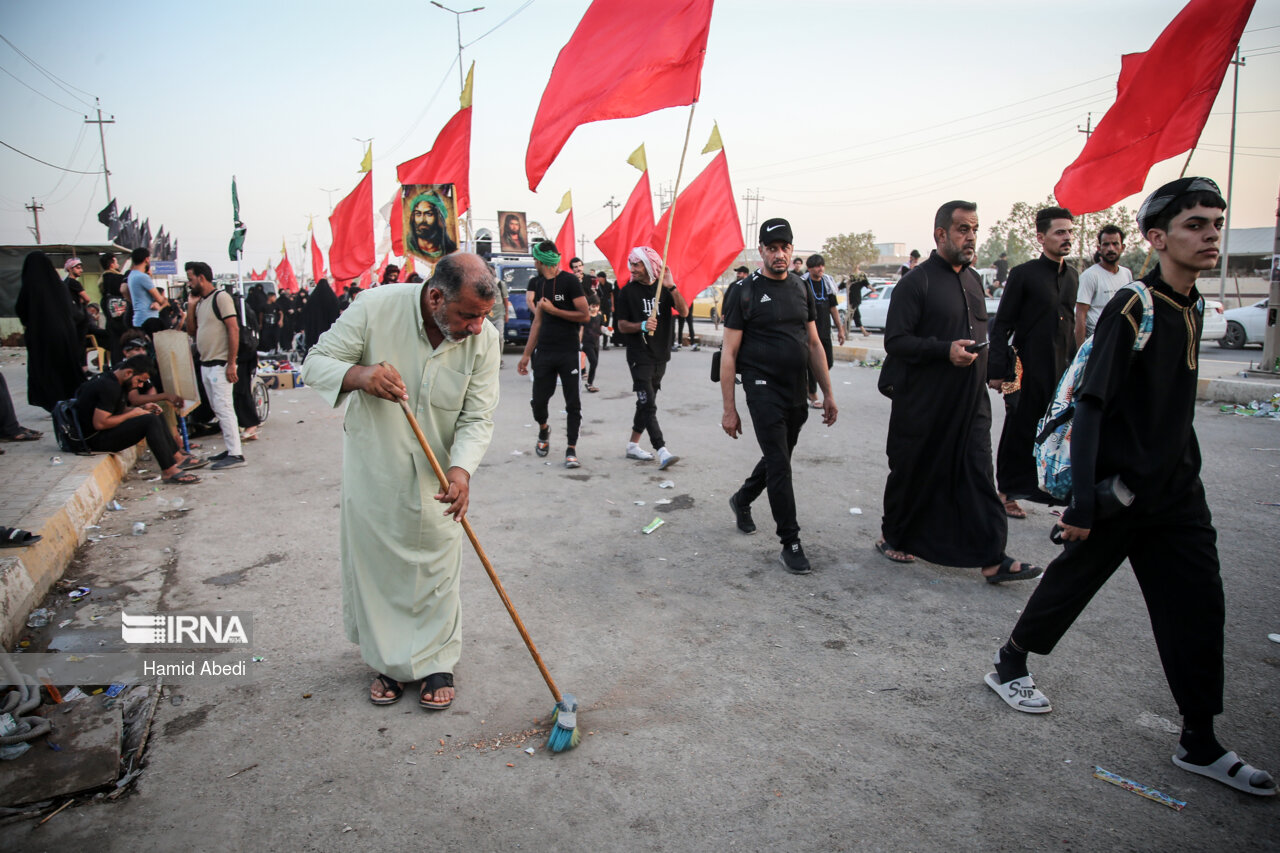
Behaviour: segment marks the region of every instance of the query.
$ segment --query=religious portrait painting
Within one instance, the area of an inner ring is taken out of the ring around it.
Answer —
[[[529,245],[526,216],[526,212],[499,211],[498,216],[500,239],[500,251],[511,253],[529,253]]]
[[[457,250],[459,245],[457,219],[454,195],[454,185],[450,184],[408,185],[403,186],[403,225],[405,253],[433,265],[442,257]]]

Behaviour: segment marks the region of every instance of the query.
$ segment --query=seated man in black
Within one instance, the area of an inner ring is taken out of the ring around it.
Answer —
[[[179,457],[176,445],[161,416],[159,406],[149,403],[141,407],[126,407],[125,398],[127,391],[145,384],[156,371],[154,363],[146,356],[134,356],[123,361],[113,370],[106,372],[83,384],[76,393],[75,410],[88,446],[92,450],[114,452],[126,449],[145,438],[149,448],[162,470],[162,475],[167,483],[186,485],[200,482],[199,478],[182,468],[191,461],[186,456]]]

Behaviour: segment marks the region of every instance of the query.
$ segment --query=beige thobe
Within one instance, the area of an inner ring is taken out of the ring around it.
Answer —
[[[443,514],[447,506],[433,499],[440,486],[398,403],[361,393],[341,393],[342,378],[353,365],[369,366],[385,361],[395,367],[405,382],[411,406],[442,468],[459,467],[473,474],[489,445],[498,398],[499,343],[495,329],[485,322],[481,334],[433,348],[424,329],[421,299],[424,283],[386,285],[363,293],[309,351],[302,369],[302,380],[336,408],[350,397],[344,421],[344,448],[340,543],[344,625],[348,639],[359,644],[362,657],[374,669],[400,681],[412,681],[437,672],[452,672],[461,648],[459,576],[464,537],[462,526]]]

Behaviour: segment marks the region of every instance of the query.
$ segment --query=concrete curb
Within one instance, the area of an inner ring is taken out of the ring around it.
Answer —
[[[1197,390],[1197,400],[1210,401],[1242,405],[1255,401],[1269,400],[1272,396],[1280,392],[1280,381],[1264,379],[1228,378],[1199,379]]]
[[[102,514],[129,470],[136,464],[138,451],[136,446],[118,453],[106,454],[98,459],[90,474],[81,481],[50,492],[34,514],[45,519],[40,529],[30,531],[43,537],[37,545],[0,553],[0,612],[0,642],[10,647],[24,631],[26,616],[62,575],[82,541],[85,527],[94,523]]]

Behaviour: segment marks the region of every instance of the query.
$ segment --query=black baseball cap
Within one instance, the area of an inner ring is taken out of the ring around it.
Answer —
[[[759,234],[759,242],[763,245],[779,241],[789,244],[793,244],[793,235],[791,226],[787,220],[780,218],[772,218],[764,222],[761,226]]]
[[[740,273],[749,274],[750,270],[745,266],[740,266],[732,270],[736,273]]]

